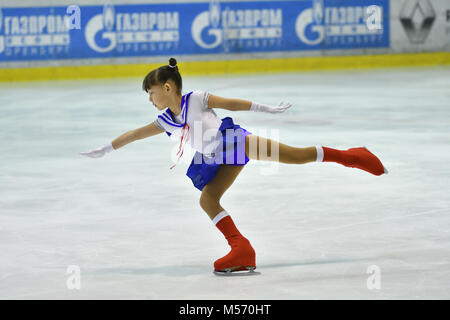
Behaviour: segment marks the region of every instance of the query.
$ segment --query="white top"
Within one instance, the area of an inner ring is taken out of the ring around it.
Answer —
[[[213,110],[208,108],[209,93],[201,91],[194,91],[183,96],[181,110],[181,114],[175,117],[168,107],[155,121],[155,125],[169,133],[171,139],[179,141],[184,133],[185,137],[187,134],[187,144],[197,151],[203,154],[207,157],[213,156],[214,151],[221,141],[217,138],[218,129],[220,128],[222,121]]]

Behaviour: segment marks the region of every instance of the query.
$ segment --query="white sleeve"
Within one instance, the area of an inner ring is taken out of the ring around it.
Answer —
[[[166,131],[166,130],[161,124],[159,118],[157,118],[153,123],[159,128],[162,130]]]
[[[208,109],[208,103],[210,95],[210,93],[208,92],[203,92],[202,99],[204,109]]]
[[[195,96],[195,100],[199,102],[197,103],[200,103],[202,107],[202,110],[208,110],[208,102],[210,94],[209,92],[203,91],[196,91],[194,92]]]

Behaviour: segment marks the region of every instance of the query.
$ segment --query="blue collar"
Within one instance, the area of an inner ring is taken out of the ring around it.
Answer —
[[[186,125],[187,119],[187,113],[189,96],[194,92],[190,92],[182,97],[181,105],[181,109],[182,119],[184,120],[183,124],[179,124],[175,122],[175,118],[170,109],[171,108],[167,108],[163,114],[158,116],[158,118],[159,118],[168,124],[173,126],[176,127],[183,127]]]

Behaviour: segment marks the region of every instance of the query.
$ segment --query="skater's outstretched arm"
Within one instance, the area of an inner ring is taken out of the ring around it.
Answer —
[[[226,98],[217,96],[210,94],[208,101],[208,108],[219,108],[228,110],[233,111],[252,111],[256,112],[279,113],[286,111],[292,104],[282,102],[275,106],[271,106],[249,101],[240,99]]]
[[[128,131],[124,133],[115,139],[110,143],[99,148],[86,152],[80,152],[80,154],[94,158],[102,157],[105,153],[110,152],[119,148],[134,141],[142,139],[165,132],[159,128],[153,123],[147,125],[140,128]]]

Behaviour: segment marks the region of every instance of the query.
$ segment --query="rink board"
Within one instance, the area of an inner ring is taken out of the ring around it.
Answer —
[[[187,76],[208,75],[280,72],[295,72],[319,70],[356,69],[416,66],[437,66],[450,64],[450,52],[438,52],[436,53],[416,53],[381,55],[349,56],[315,57],[283,58],[220,61],[180,62],[179,67],[182,74]],[[138,77],[143,76],[149,71],[160,66],[162,64],[126,64],[122,65],[70,66],[0,69],[0,81],[21,81],[40,80],[106,78],[125,77]]]
[[[88,0],[79,2],[79,21],[74,9],[62,1],[47,0],[36,4],[32,1],[17,2],[4,1],[0,10],[0,81],[119,77],[144,76],[147,71],[166,63],[170,56],[176,56],[185,75],[202,75],[236,73],[305,71],[327,69],[385,67],[448,64],[450,45],[450,2],[443,0],[430,1],[354,0],[252,1],[182,1],[152,2],[123,0],[113,5]],[[376,6],[377,11],[371,11],[370,6]]]

